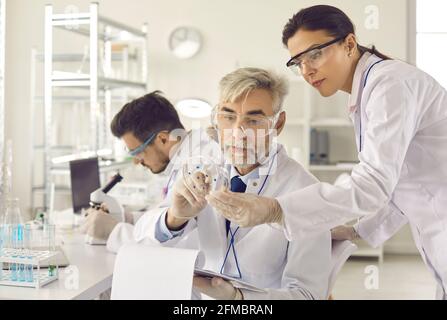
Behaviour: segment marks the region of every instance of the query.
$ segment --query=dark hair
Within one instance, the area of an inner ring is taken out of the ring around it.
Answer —
[[[342,11],[336,7],[325,5],[315,5],[301,10],[292,17],[285,26],[283,30],[282,41],[286,47],[289,40],[291,38],[295,35],[298,30],[303,29],[309,31],[325,30],[330,35],[336,38],[345,37],[352,33],[355,34],[355,26],[347,15]],[[385,60],[390,60],[391,58],[381,53],[373,45],[371,49],[358,44],[358,49],[362,55],[366,52],[372,53]]]
[[[175,129],[185,129],[180,121],[177,111],[167,99],[163,97],[161,91],[155,91],[128,103],[116,114],[111,124],[111,131],[115,137],[120,138],[126,133],[130,132],[143,143],[151,134],[166,130],[170,132]]]

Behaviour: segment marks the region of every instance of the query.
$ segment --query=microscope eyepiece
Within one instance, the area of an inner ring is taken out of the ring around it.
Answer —
[[[117,184],[123,180],[123,178],[118,172],[111,180],[102,190],[106,195],[116,184]]]

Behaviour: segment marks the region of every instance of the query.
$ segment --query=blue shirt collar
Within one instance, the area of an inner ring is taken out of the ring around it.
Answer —
[[[259,167],[253,170],[249,173],[243,176],[241,176],[234,166],[231,166],[230,173],[230,180],[234,177],[238,176],[247,186],[250,179],[251,180],[258,179],[259,177]]]

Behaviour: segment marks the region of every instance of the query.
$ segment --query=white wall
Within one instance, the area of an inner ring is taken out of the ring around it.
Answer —
[[[217,94],[217,83],[222,76],[239,66],[250,65],[264,67],[287,73],[284,65],[289,55],[281,43],[281,34],[283,26],[291,16],[301,8],[315,4],[315,1],[297,1],[287,0],[277,1],[237,0],[169,0],[165,1],[147,0],[100,0],[100,14],[131,25],[137,28],[144,22],[149,22],[150,90],[160,89],[173,101],[186,97],[199,97],[216,104]],[[30,192],[30,124],[35,119],[30,119],[30,52],[32,47],[43,48],[43,35],[44,5],[52,2],[45,0],[7,0],[6,78],[6,137],[14,140],[14,193],[21,198],[24,209],[29,206]],[[360,42],[365,45],[374,44],[384,52],[398,58],[405,60],[407,47],[407,0],[340,0],[322,2],[340,7],[351,17],[356,25]],[[168,48],[168,37],[170,32],[179,25],[191,25],[199,29],[203,34],[204,44],[202,51],[193,59],[185,61],[178,60],[171,55]],[[365,8],[375,4],[379,10],[380,25],[378,30],[367,30],[364,25],[366,17]],[[67,5],[75,5],[82,11],[88,9],[89,0],[58,0],[51,3],[55,4],[55,12],[63,12]],[[55,38],[64,46],[71,45],[59,37]]]

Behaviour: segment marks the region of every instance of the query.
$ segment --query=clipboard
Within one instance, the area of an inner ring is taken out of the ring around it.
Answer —
[[[194,271],[194,275],[210,279],[214,277],[222,278],[223,279],[230,282],[235,288],[244,289],[256,292],[263,293],[267,293],[267,291],[263,289],[259,288],[248,283],[235,278],[211,271],[197,268],[195,268]]]

